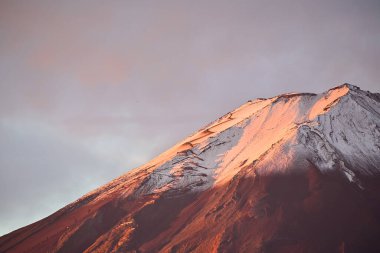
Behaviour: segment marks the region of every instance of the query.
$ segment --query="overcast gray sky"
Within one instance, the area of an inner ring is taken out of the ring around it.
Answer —
[[[91,190],[129,170],[146,162],[202,126],[250,99],[273,96],[286,92],[321,92],[346,81],[373,92],[380,92],[380,0],[279,1],[221,1],[35,1],[1,0],[0,5],[0,228],[0,235],[30,223],[46,216]]]

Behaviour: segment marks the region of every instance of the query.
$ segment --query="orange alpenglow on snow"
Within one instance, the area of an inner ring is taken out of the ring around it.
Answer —
[[[380,95],[361,90],[355,86],[344,84],[321,94],[301,93],[290,93],[267,99],[257,99],[246,103],[196,132],[146,164],[127,173],[105,185],[91,192],[46,218],[8,234],[0,238],[0,252],[103,252],[316,252],[374,252],[380,252],[380,155]]]

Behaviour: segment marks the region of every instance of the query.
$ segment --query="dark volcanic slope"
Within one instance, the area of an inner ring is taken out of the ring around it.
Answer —
[[[380,95],[363,91],[356,87],[345,84],[321,94],[287,94],[268,99],[260,99],[249,102],[218,119],[143,166],[129,172],[42,220],[13,232],[0,238],[0,252],[197,252],[261,252],[266,253],[283,252],[380,252],[380,138]]]

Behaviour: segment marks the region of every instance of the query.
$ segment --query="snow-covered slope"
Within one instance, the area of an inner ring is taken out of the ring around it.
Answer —
[[[346,241],[351,243],[352,249],[369,250],[380,246],[364,236],[360,226],[369,226],[370,235],[378,234],[380,207],[375,204],[379,195],[380,171],[380,95],[364,91],[355,86],[344,84],[320,94],[302,93],[290,93],[266,99],[257,99],[246,103],[196,132],[146,164],[127,173],[105,185],[91,192],[45,219],[0,238],[0,252],[233,252],[262,252],[266,246],[266,252],[332,252],[331,249],[346,247]],[[281,241],[288,226],[295,226],[292,231],[299,231],[290,240]],[[354,224],[355,229],[347,227],[345,232],[337,232],[329,226],[344,227],[348,224]],[[315,239],[301,238],[307,228]],[[313,220],[322,217],[319,225]],[[354,223],[352,215],[359,217]],[[305,228],[296,224],[308,224]],[[326,229],[335,232],[329,234]]]
[[[334,169],[342,170],[351,181],[356,172],[368,175],[380,173],[380,102],[379,95],[369,93],[349,84],[345,84],[320,94],[286,94],[268,99],[259,99],[245,103],[240,107],[215,121],[178,144],[173,148],[149,163],[150,168],[145,172],[150,174],[135,194],[147,194],[165,191],[202,191],[216,184],[220,184],[230,181],[244,166],[254,163],[258,173],[286,172],[290,163],[299,162],[312,162],[322,171]]]

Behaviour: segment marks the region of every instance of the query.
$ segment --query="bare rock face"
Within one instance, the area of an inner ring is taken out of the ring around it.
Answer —
[[[250,101],[206,126],[146,164],[129,172],[88,194],[44,219],[6,235],[0,238],[0,252],[70,252],[247,252],[252,253],[293,252],[345,252],[380,252],[380,135],[380,94],[371,94],[347,83],[320,94],[286,94],[267,99]]]

